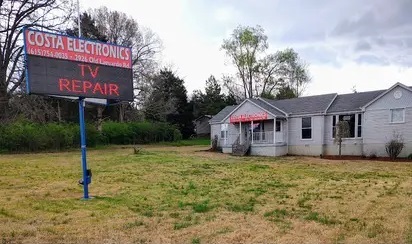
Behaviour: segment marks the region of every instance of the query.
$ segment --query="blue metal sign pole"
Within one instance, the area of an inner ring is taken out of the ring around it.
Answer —
[[[81,154],[82,161],[83,179],[84,199],[89,199],[88,188],[89,181],[88,180],[87,169],[86,148],[86,133],[85,124],[84,111],[84,107],[85,103],[84,98],[79,98],[79,116],[80,124]]]

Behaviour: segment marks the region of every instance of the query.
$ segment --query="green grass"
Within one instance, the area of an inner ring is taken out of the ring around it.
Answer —
[[[265,157],[235,157],[218,153],[205,152],[206,146],[177,147],[146,145],[136,155],[131,147],[111,147],[88,151],[88,163],[93,172],[90,194],[93,198],[87,201],[81,200],[83,188],[76,183],[81,176],[80,153],[76,152],[0,155],[0,240],[4,243],[43,243],[66,242],[110,243],[114,242],[131,243],[169,242],[178,243],[220,243],[281,242],[285,240],[296,243],[309,242],[335,243],[339,242],[368,243],[380,242],[393,243],[412,243],[412,213],[408,204],[412,199],[412,165],[406,163],[331,161],[314,158],[286,157],[277,158]]]
[[[182,140],[174,142],[159,142],[158,145],[173,146],[181,147],[182,146],[196,146],[201,145],[206,146],[210,146],[211,144],[210,138],[196,138],[194,139]]]

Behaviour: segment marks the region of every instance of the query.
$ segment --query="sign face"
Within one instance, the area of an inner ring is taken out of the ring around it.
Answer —
[[[38,31],[30,29],[24,29],[24,44],[26,60],[26,76],[28,93],[49,95],[68,96],[128,101],[133,101],[132,65],[131,58],[132,53],[130,48],[67,36]]]
[[[256,121],[261,120],[265,120],[269,117],[268,116],[267,112],[259,112],[261,113],[250,114],[232,115],[230,117],[230,123],[243,122]]]

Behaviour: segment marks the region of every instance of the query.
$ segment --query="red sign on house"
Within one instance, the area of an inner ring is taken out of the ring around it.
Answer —
[[[262,112],[258,113],[250,114],[232,115],[230,117],[230,123],[242,122],[257,121],[261,120],[265,120],[269,117],[268,116],[267,112]]]

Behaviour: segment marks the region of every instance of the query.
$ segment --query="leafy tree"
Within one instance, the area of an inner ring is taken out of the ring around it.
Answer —
[[[286,84],[292,89],[298,96],[302,94],[306,84],[310,81],[306,65],[300,59],[297,53],[292,49],[288,49],[271,54],[265,54],[269,46],[266,36],[262,27],[258,26],[254,27],[248,27],[238,26],[233,32],[230,38],[223,41],[222,48],[231,60],[236,69],[236,76],[226,76],[222,78],[227,89],[239,99],[254,97],[258,96],[273,97],[278,89]]]
[[[296,96],[297,97],[302,95],[305,89],[307,84],[309,83],[311,79],[308,72],[307,68],[307,64],[301,60],[297,52],[290,48],[277,52],[276,57],[277,55],[277,61],[279,65],[278,71],[278,75],[282,81],[281,84],[282,84],[281,88],[287,89],[291,89]]]
[[[70,17],[73,9],[71,0],[2,0],[0,3],[0,119],[4,119],[7,117],[6,113],[8,109],[9,101],[13,94],[19,91],[24,91],[24,83],[25,75],[23,61],[23,53],[22,30],[24,26],[53,30],[59,29]]]
[[[339,156],[341,156],[341,150],[343,138],[346,138],[350,136],[350,130],[349,123],[346,121],[338,121],[336,125],[336,133],[335,137],[334,142],[338,144],[339,148]]]
[[[184,81],[177,76],[170,70],[165,68],[160,71],[154,78],[153,83],[153,89],[144,107],[145,118],[154,121],[165,121],[177,126],[181,132],[184,138],[189,138],[193,133],[194,128],[192,108],[188,102],[186,89],[184,85]]]

